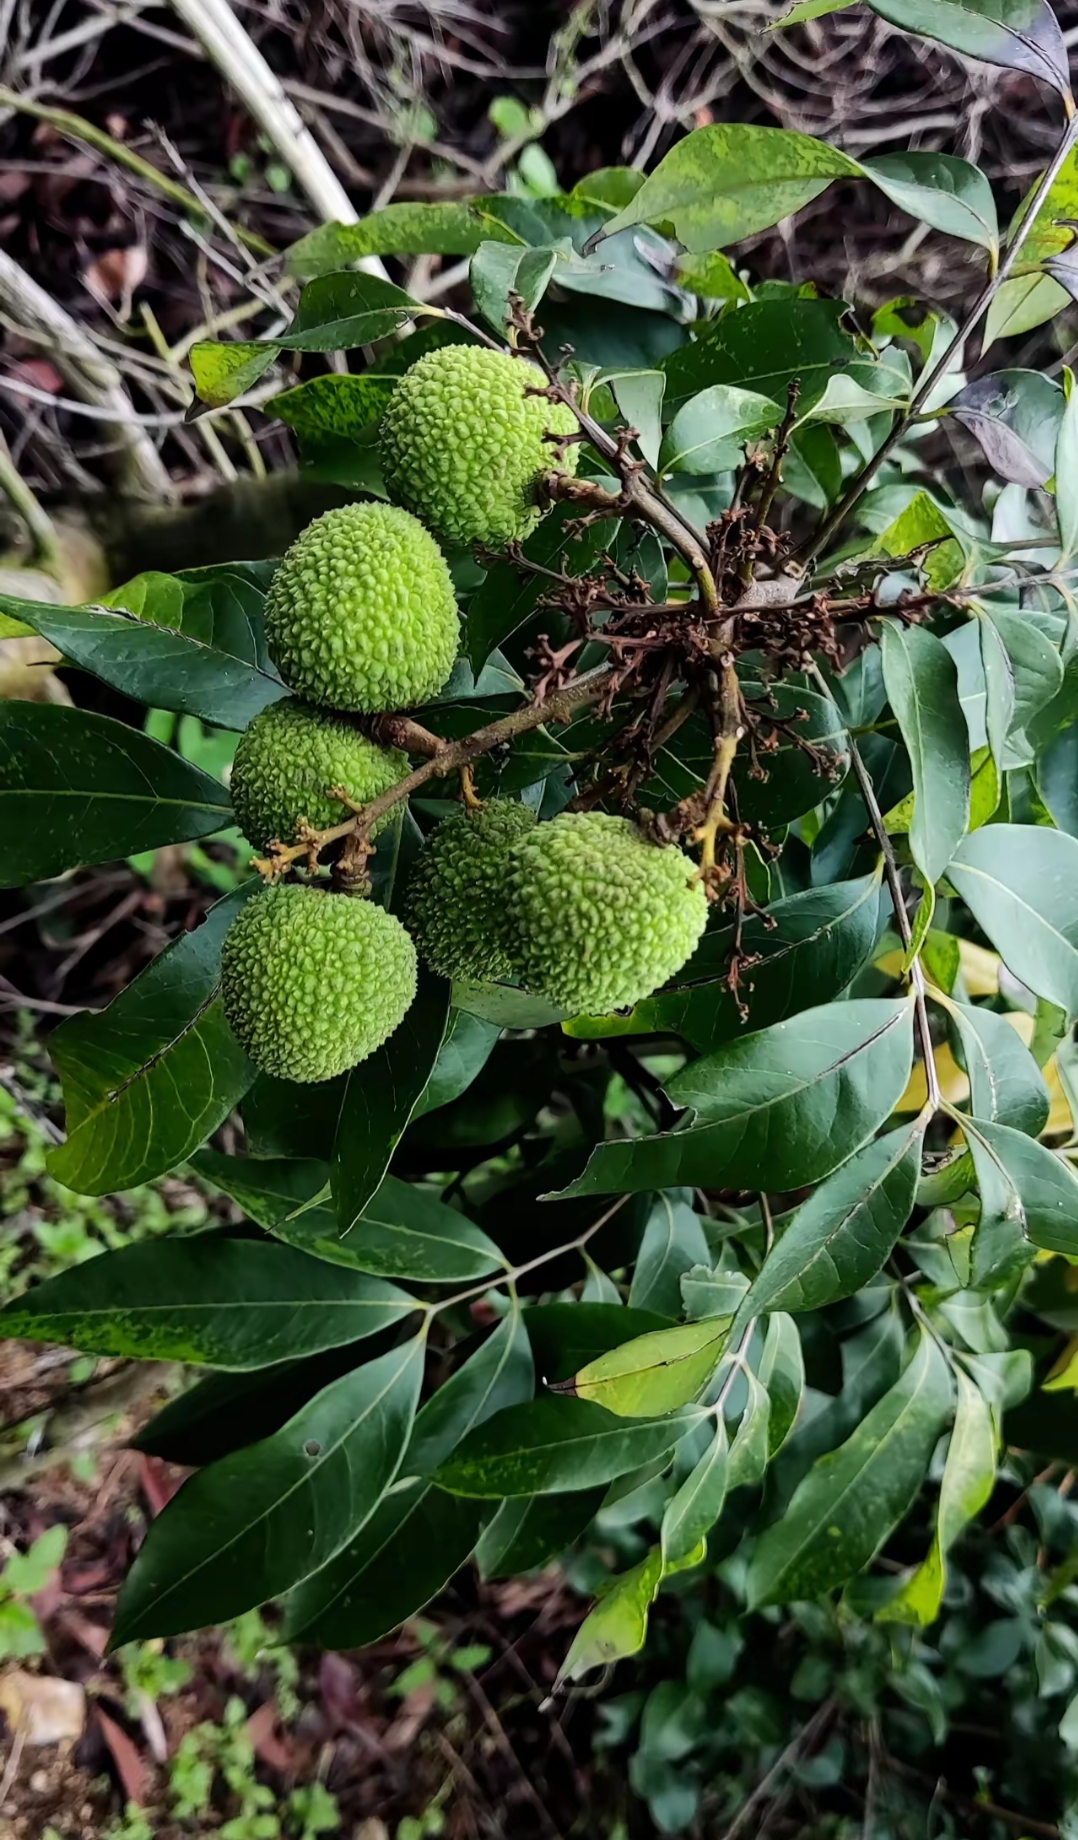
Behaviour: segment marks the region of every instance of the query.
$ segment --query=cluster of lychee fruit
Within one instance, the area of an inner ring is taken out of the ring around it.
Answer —
[[[379,428],[380,459],[392,503],[359,503],[325,513],[300,534],[275,574],[264,609],[268,650],[293,694],[257,715],[237,745],[232,780],[233,807],[244,835],[259,850],[341,822],[349,808],[369,804],[408,772],[407,755],[371,741],[353,718],[412,708],[434,698],[451,676],[459,646],[459,618],[450,570],[435,535],[456,545],[502,546],[525,537],[541,516],[536,487],[544,473],[575,468],[577,448],[555,445],[576,426],[571,410],[543,395],[537,374],[518,358],[466,344],[427,352],[399,381]],[[259,1070],[294,1081],[324,1081],[373,1054],[400,1023],[416,995],[417,949],[436,972],[456,979],[515,980],[566,1013],[602,1012],[634,1003],[678,971],[705,928],[706,897],[681,849],[654,845],[628,819],[597,813],[564,813],[539,825],[532,810],[506,798],[462,807],[438,825],[410,875],[402,921],[369,899],[334,891],[323,881],[277,881],[247,902],[224,940],[221,992],[231,1027]]]

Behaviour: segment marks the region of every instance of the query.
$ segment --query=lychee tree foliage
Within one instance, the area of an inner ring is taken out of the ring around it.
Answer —
[[[610,1580],[565,1659],[567,1679],[637,1650],[663,1584],[702,1567],[730,1496],[740,1493],[744,1598],[756,1608],[849,1590],[892,1628],[899,1674],[947,1591],[947,1551],[990,1498],[1006,1440],[1054,1451],[1030,1352],[1055,1361],[1078,1253],[1078,1185],[1071,1151],[1078,979],[1078,417],[1072,376],[985,368],[972,337],[1036,326],[1075,293],[1076,130],[1060,30],[1044,0],[923,9],[890,0],[878,12],[1059,90],[1066,123],[1049,166],[1002,237],[988,180],[965,160],[926,151],[859,160],[801,134],[734,123],[688,133],[650,174],[607,168],[560,196],[398,206],[309,235],[287,258],[304,285],[291,330],[268,341],[196,346],[193,377],[204,404],[229,402],[284,353],[365,352],[365,369],[313,375],[272,399],[308,460],[359,500],[310,526],[284,561],[142,576],[94,606],[3,605],[124,698],[237,732],[234,810],[256,852],[250,875],[104,1009],[65,1020],[50,1040],[68,1111],[52,1172],[79,1192],[119,1191],[184,1163],[235,1202],[238,1225],[107,1254],[6,1307],[3,1333],[205,1370],[140,1436],[141,1447],[196,1470],[152,1525],[118,1604],[115,1639],[168,1636],[277,1599],[292,1640],[358,1647],[417,1611],[463,1566],[497,1577],[541,1565],[646,1482],[651,1522],[645,1557]],[[227,788],[126,719],[52,704],[0,708],[2,881],[33,885],[90,863],[221,832],[234,818]],[[903,297],[871,311],[741,265],[735,247],[839,181],[871,183],[982,269],[984,286],[962,327]],[[355,262],[425,253],[471,257],[471,309],[427,306]],[[984,452],[985,494],[958,502],[924,462],[925,440],[944,420],[969,430]]]

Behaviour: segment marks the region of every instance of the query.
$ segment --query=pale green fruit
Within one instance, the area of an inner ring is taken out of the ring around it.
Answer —
[[[570,445],[560,460],[555,445],[543,439],[545,431],[566,436],[578,427],[569,406],[526,392],[546,386],[542,374],[527,362],[476,346],[453,344],[425,354],[405,373],[393,393],[380,424],[379,441],[383,471],[390,497],[416,513],[446,540],[462,545],[501,548],[528,535],[542,515],[535,496],[538,479],[554,470],[576,472],[578,448]]]
[[[347,817],[347,807],[327,794],[330,787],[342,786],[358,804],[368,803],[408,773],[408,757],[400,751],[375,745],[345,719],[294,699],[284,699],[258,714],[241,737],[235,753],[230,785],[234,814],[244,835],[256,849],[265,850],[271,841],[293,842],[301,818],[317,829],[326,829]],[[386,816],[372,834],[390,820]]]
[[[450,677],[459,644],[459,618],[450,571],[434,539],[418,520],[397,506],[370,503],[345,506],[325,513],[306,528],[285,555],[273,579],[264,606],[269,652],[290,688],[311,701],[341,709],[372,713],[412,707],[432,697]]]
[[[693,952],[706,924],[707,904],[703,886],[694,879],[694,865],[678,847],[654,845],[627,819],[600,813],[562,814],[532,831],[512,848],[507,881],[511,955],[524,986],[569,1013],[598,1014],[629,1006],[648,996],[677,972]]]
[[[535,824],[535,813],[521,804],[507,800],[492,800],[476,812],[462,807],[437,826],[412,872],[405,900],[405,917],[419,951],[433,970],[446,977],[498,981],[512,975],[512,964],[505,947],[506,909],[505,874],[510,846]]]
[[[329,1080],[367,1058],[393,1033],[415,998],[417,973],[415,949],[401,922],[374,903],[297,884],[278,884],[251,898],[227,933],[222,953],[222,995],[228,1022],[253,1063],[261,1071],[296,1083]]]

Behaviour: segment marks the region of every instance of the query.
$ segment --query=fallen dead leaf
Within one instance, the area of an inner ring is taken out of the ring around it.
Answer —
[[[34,1745],[73,1743],[81,1736],[85,1724],[86,1706],[84,1689],[78,1683],[14,1668],[0,1675],[0,1707],[13,1734],[25,1732],[25,1741]]]
[[[130,1736],[97,1705],[95,1712],[97,1721],[117,1769],[127,1800],[143,1807],[147,1800],[147,1771],[144,1761]]]

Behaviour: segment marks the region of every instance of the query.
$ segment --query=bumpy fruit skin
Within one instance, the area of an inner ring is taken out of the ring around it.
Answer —
[[[523,361],[478,347],[455,344],[425,354],[402,377],[381,420],[379,440],[383,472],[391,498],[415,512],[446,540],[465,546],[481,544],[495,549],[526,537],[542,516],[534,497],[538,477],[553,470],[576,472],[578,448],[573,444],[559,461],[555,447],[542,439],[545,431],[569,435],[577,424],[568,406],[525,393],[528,386],[544,387],[543,375]]]
[[[459,619],[450,571],[435,541],[417,519],[397,506],[368,503],[335,508],[314,520],[286,553],[273,579],[264,608],[269,652],[291,689],[315,703],[371,713],[404,708],[424,702],[442,688],[451,673],[459,645]]]
[[[511,800],[492,800],[476,812],[462,808],[445,819],[435,830],[411,875],[405,901],[405,918],[420,952],[434,971],[445,977],[495,981],[511,977],[514,967],[505,946],[506,916],[505,878],[509,848],[535,825],[535,813]]]
[[[292,842],[301,818],[317,829],[334,825],[348,814],[339,800],[327,796],[327,787],[342,786],[358,804],[368,803],[408,773],[408,758],[402,751],[377,746],[341,718],[295,699],[284,699],[256,715],[237,745],[231,778],[232,803],[241,831],[256,849],[265,849],[271,841]]]
[[[393,1033],[416,996],[416,954],[411,939],[398,920],[373,903],[296,884],[280,884],[250,899],[226,935],[222,955],[222,993],[227,1020],[250,1058],[262,1072],[296,1082],[316,1082],[333,1078],[368,1057]]]
[[[692,881],[693,865],[678,847],[653,845],[629,820],[601,813],[563,814],[540,826],[512,848],[508,877],[511,951],[524,986],[567,1012],[597,1014],[632,1005],[652,993],[686,962],[705,928],[707,907],[703,886]]]

